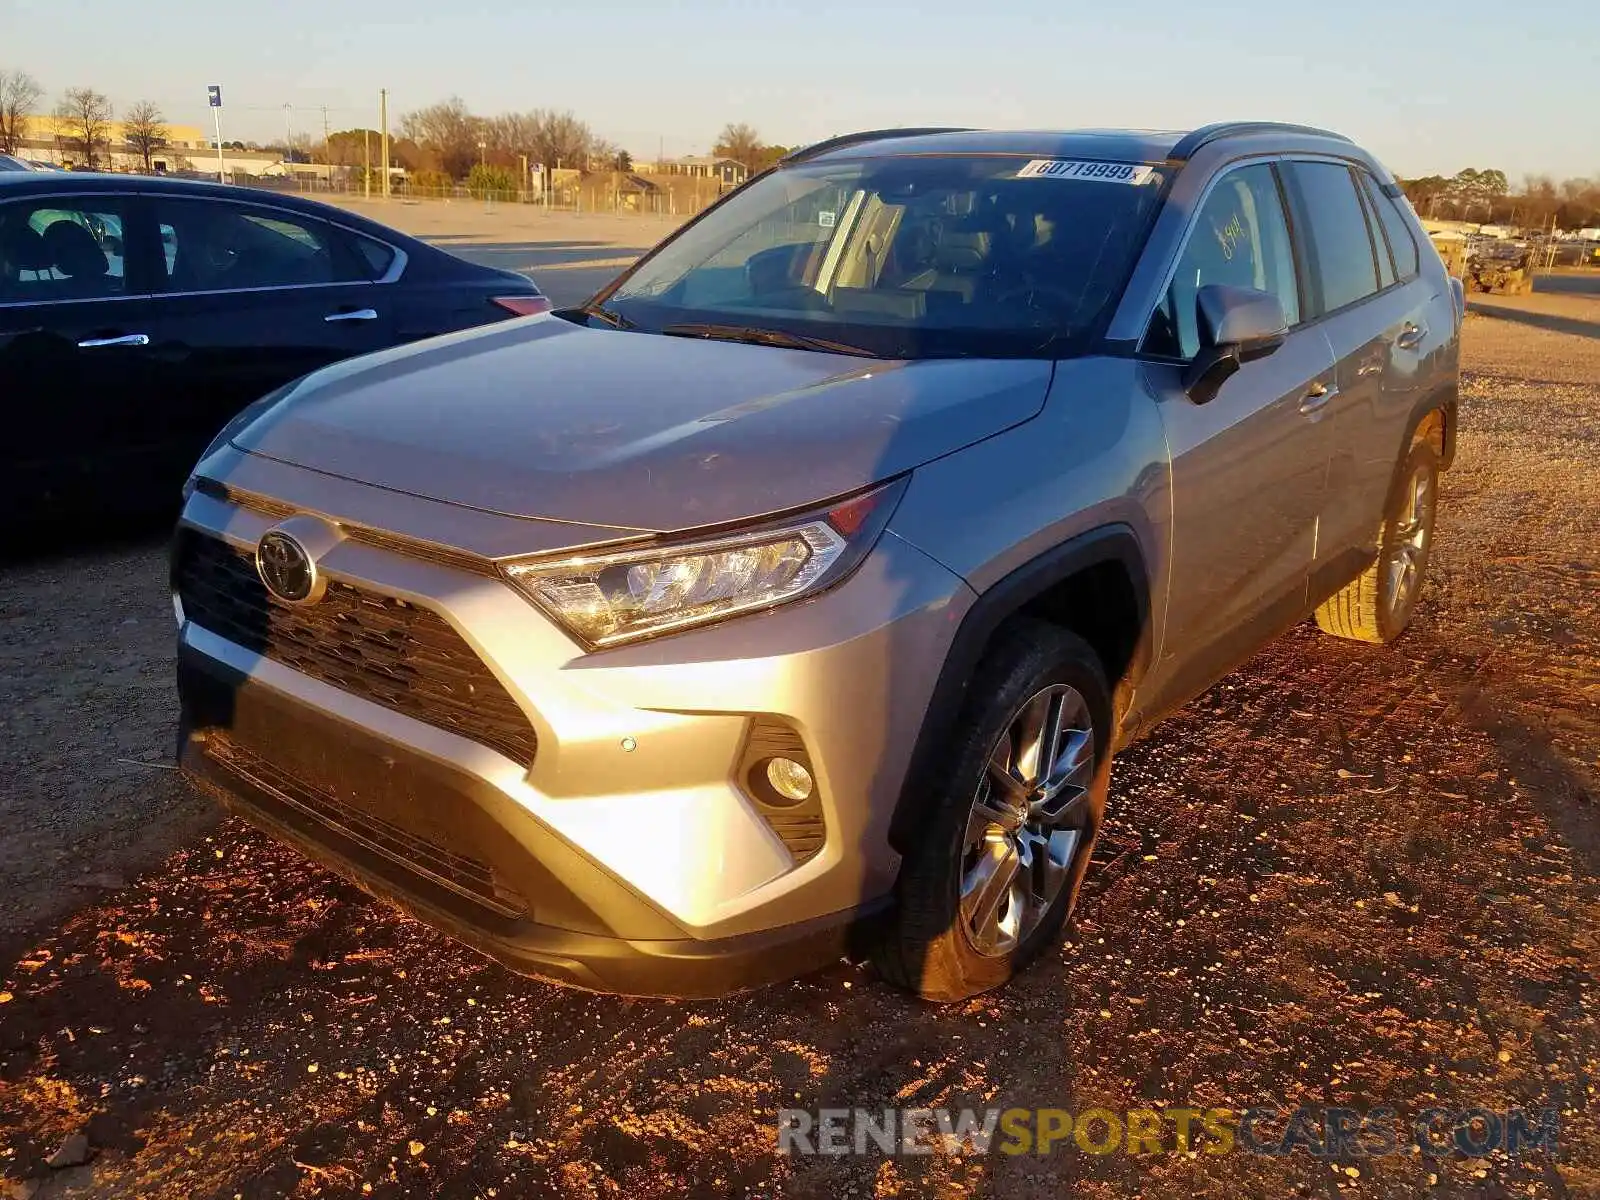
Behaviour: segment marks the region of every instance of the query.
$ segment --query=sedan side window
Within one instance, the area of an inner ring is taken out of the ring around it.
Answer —
[[[201,292],[315,285],[370,279],[367,266],[342,243],[335,230],[319,221],[280,211],[227,202],[153,196],[163,247],[168,292]]]
[[[1299,295],[1290,238],[1273,167],[1263,163],[1233,170],[1220,178],[1207,197],[1192,227],[1171,284],[1152,318],[1142,347],[1146,353],[1189,360],[1199,351],[1196,299],[1200,288],[1214,283],[1262,290],[1279,298],[1291,327],[1300,321]]]
[[[0,304],[109,298],[126,294],[124,259],[124,231],[120,199],[113,197],[78,197],[70,198],[31,198],[0,207]]]
[[[367,237],[357,235],[353,239],[354,243],[369,271],[371,278],[376,279],[382,278],[389,270],[394,261],[396,252],[390,246]]]

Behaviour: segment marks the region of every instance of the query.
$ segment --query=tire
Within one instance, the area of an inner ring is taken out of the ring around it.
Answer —
[[[1103,666],[1092,648],[1078,636],[1047,623],[1018,618],[1002,628],[976,670],[938,772],[936,793],[927,799],[923,829],[900,869],[895,909],[875,945],[873,959],[882,978],[933,1002],[962,1000],[1005,983],[1058,936],[1074,904],[1103,815],[1109,769],[1112,701]],[[1039,729],[1055,728],[1053,744],[1060,748],[1044,777],[1029,765],[1042,757],[1028,739],[1036,717]],[[980,915],[993,907],[992,921]]]
[[[1404,632],[1413,617],[1425,576],[1434,536],[1438,489],[1438,456],[1430,442],[1417,441],[1408,452],[1400,495],[1384,519],[1378,556],[1371,566],[1320,606],[1314,616],[1322,631],[1341,638],[1381,644],[1392,642]]]

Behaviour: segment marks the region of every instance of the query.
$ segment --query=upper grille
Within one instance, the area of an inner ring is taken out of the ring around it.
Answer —
[[[338,581],[330,581],[322,600],[302,607],[283,603],[270,594],[257,576],[252,555],[215,538],[185,529],[178,546],[174,578],[186,618],[245,649],[392,710],[483,744],[522,764],[531,765],[536,751],[536,732],[499,681],[461,636],[439,615],[396,598],[377,595]]]
[[[423,540],[390,533],[341,520],[338,524],[347,540],[364,544],[409,558],[432,562],[470,573],[492,578],[501,578],[499,571],[492,560],[470,553]],[[200,476],[196,481],[196,489],[203,494],[254,512],[277,522],[296,514],[296,508],[291,504]]]

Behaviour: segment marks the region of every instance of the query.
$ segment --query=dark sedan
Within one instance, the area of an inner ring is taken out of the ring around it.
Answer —
[[[0,460],[1,525],[16,529],[173,508],[188,470],[220,427],[248,403],[294,378],[341,359],[550,307],[533,283],[519,274],[477,266],[348,211],[272,192],[163,178],[51,173],[0,174],[0,394],[6,398]]]

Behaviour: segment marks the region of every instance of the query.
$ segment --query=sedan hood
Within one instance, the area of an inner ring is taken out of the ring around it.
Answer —
[[[1048,390],[1051,363],[1027,360],[933,360],[893,362],[806,351],[582,327],[556,317],[537,317],[457,334],[341,364],[308,377],[286,399],[234,438],[237,448],[335,476],[494,513],[650,532],[673,532],[797,508],[872,484],[988,437],[1037,414]]]

